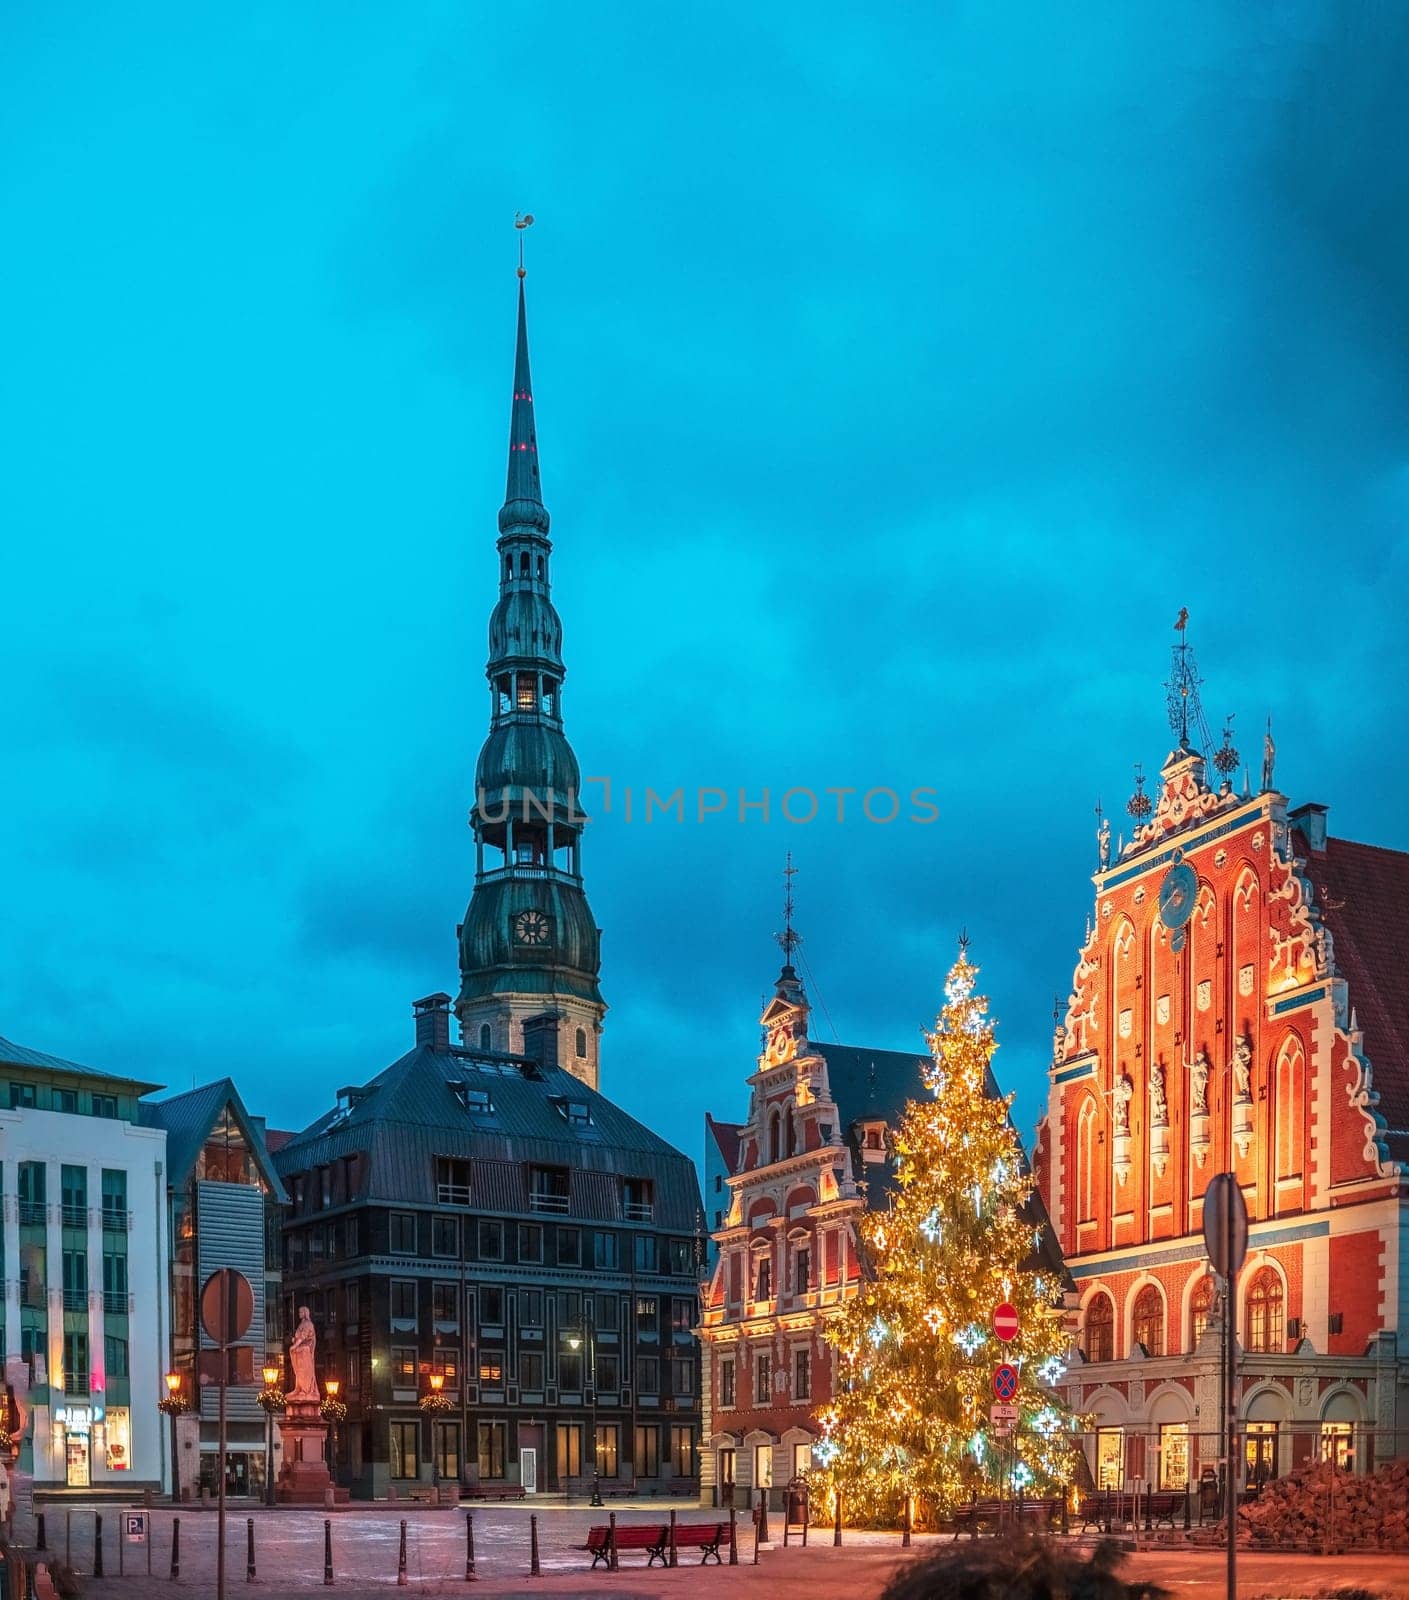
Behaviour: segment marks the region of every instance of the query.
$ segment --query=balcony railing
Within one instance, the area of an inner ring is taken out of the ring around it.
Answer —
[[[88,1307],[89,1299],[87,1290],[81,1290],[64,1289],[63,1294],[63,1310],[68,1311],[85,1311]]]
[[[47,1222],[47,1205],[42,1202],[25,1201],[21,1200],[18,1204],[18,1219],[21,1226],[30,1225],[44,1226]]]
[[[530,1205],[532,1210],[559,1213],[566,1213],[569,1208],[569,1199],[567,1195],[548,1192],[535,1191],[530,1193]]]
[[[126,1293],[108,1291],[104,1291],[103,1298],[103,1306],[105,1314],[122,1315],[130,1315],[133,1308],[133,1297]]]
[[[102,1214],[102,1229],[106,1232],[127,1232],[130,1227],[130,1213],[125,1209],[112,1208],[105,1205]]]
[[[625,1219],[629,1221],[651,1221],[653,1217],[653,1203],[649,1201],[627,1200],[623,1203]]]
[[[89,1216],[87,1205],[77,1205],[66,1203],[62,1205],[62,1226],[87,1229]]]

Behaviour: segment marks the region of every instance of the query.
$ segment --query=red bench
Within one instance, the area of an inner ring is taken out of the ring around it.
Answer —
[[[643,1525],[596,1525],[590,1528],[586,1544],[580,1547],[592,1555],[592,1569],[601,1564],[611,1567],[613,1555],[632,1550],[647,1550],[649,1568],[658,1561],[664,1566],[668,1565],[671,1542],[671,1528],[669,1524],[652,1523]],[[721,1547],[729,1547],[731,1524],[726,1521],[700,1524],[677,1523],[674,1530],[675,1550],[698,1549],[702,1551],[700,1564],[704,1566],[712,1557],[716,1565],[722,1564]]]

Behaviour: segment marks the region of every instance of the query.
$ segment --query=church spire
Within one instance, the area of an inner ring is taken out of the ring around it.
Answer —
[[[525,287],[522,276],[519,281],[517,335],[512,401],[505,510],[516,502],[533,502],[541,508],[542,500],[533,409],[533,398],[527,329]]]

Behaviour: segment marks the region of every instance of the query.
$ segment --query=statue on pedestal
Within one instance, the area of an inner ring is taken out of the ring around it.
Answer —
[[[294,1377],[294,1385],[286,1397],[289,1402],[320,1402],[321,1398],[316,1381],[315,1364],[316,1331],[312,1323],[309,1308],[301,1305],[298,1312],[299,1321],[290,1346],[290,1363]]]

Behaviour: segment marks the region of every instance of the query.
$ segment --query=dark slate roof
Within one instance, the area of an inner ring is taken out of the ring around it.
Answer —
[[[168,1183],[174,1186],[186,1184],[194,1168],[200,1151],[228,1103],[258,1165],[275,1198],[281,1202],[288,1200],[264,1139],[262,1120],[250,1117],[231,1079],[224,1078],[161,1101],[145,1102],[140,1108],[140,1121],[145,1125],[165,1128],[167,1135]]]
[[[706,1126],[707,1138],[712,1138],[722,1160],[726,1172],[732,1174],[737,1170],[739,1155],[739,1142],[745,1124],[722,1122],[715,1119],[706,1111]]]
[[[811,1046],[826,1059],[831,1092],[842,1122],[841,1133],[850,1148],[855,1176],[866,1185],[867,1206],[874,1209],[888,1203],[895,1186],[891,1163],[864,1163],[856,1123],[879,1118],[893,1129],[899,1124],[907,1102],[918,1097],[922,1071],[931,1063],[928,1054],[875,1050],[813,1041]],[[1069,1280],[1041,1194],[1034,1188],[1026,1205],[1027,1214],[1043,1234],[1038,1253],[1041,1263]],[[999,1099],[1002,1093],[990,1066],[986,1070],[985,1092],[990,1098]],[[1028,1169],[1028,1155],[1019,1137],[1024,1169]]]
[[[163,1086],[135,1079],[125,1074],[106,1071],[33,1050],[0,1037],[0,1063],[33,1068],[129,1086],[141,1093],[151,1092]]]
[[[1333,938],[1336,969],[1347,981],[1349,1001],[1363,1034],[1363,1049],[1371,1065],[1373,1087],[1379,1097],[1378,1111],[1388,1125],[1385,1141],[1393,1158],[1409,1162],[1409,971],[1404,954],[1409,945],[1409,853],[1327,837],[1325,851],[1312,851],[1303,835],[1298,835],[1297,854],[1306,861],[1305,873],[1314,887],[1317,910]]]
[[[527,1166],[534,1163],[568,1168],[572,1175],[568,1219],[620,1220],[619,1178],[645,1177],[654,1183],[654,1226],[690,1234],[699,1226],[701,1204],[694,1162],[605,1097],[559,1067],[541,1067],[525,1058],[420,1045],[346,1098],[350,1103],[326,1114],[279,1149],[274,1161],[285,1178],[363,1151],[369,1163],[362,1198],[392,1203],[435,1205],[434,1161],[438,1157],[470,1160],[477,1208],[528,1214]],[[487,1114],[466,1110],[450,1088],[455,1081],[490,1092],[493,1110]],[[588,1104],[590,1125],[570,1124],[554,1105],[555,1099]]]

